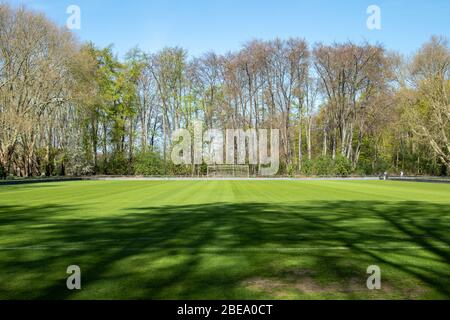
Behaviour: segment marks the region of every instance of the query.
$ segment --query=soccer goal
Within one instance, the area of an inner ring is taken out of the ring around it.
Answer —
[[[244,178],[248,178],[250,174],[250,172],[249,165],[211,165],[207,167],[207,177],[215,178],[214,177],[220,178],[235,177]]]

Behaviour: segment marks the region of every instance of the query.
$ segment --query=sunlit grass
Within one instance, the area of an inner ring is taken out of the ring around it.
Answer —
[[[372,299],[395,298],[399,299],[450,298],[450,185],[372,181],[130,181],[87,181],[0,187],[0,298],[102,299],[131,298],[262,299]],[[73,264],[80,265],[82,272],[82,290],[74,292],[66,289],[66,267]],[[376,264],[382,268],[382,290],[370,292],[366,286],[366,267]]]

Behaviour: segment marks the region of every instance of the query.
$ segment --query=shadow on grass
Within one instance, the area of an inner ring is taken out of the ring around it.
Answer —
[[[289,205],[257,203],[230,204],[226,203],[176,206],[127,208],[121,215],[82,218],[76,214],[84,208],[65,206],[0,206],[0,298],[30,298],[53,299],[76,298],[198,298],[222,299],[235,298],[386,298],[422,298],[427,297],[450,298],[450,208],[444,205],[415,202],[388,203],[363,201],[345,202],[323,201]],[[365,287],[367,265],[377,264],[382,268],[384,291],[376,296]],[[83,289],[76,293],[66,290],[65,283],[67,265],[78,264],[82,270]]]

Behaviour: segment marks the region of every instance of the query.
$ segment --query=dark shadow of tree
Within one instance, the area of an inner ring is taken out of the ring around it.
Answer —
[[[384,298],[383,294],[373,295],[365,287],[367,265],[380,265],[386,272],[389,291],[387,296],[397,298],[424,298],[431,290],[433,297],[450,298],[450,208],[446,205],[417,202],[390,203],[362,201],[322,201],[290,205],[258,203],[190,205],[128,208],[120,215],[78,216],[81,207],[51,205],[45,206],[0,206],[0,289],[0,298],[25,298],[58,299],[83,297],[104,298],[151,298],[155,299],[176,298],[304,298],[313,293],[325,298],[334,296],[332,291],[337,291],[340,298]],[[83,276],[83,290],[78,294],[65,288],[65,268],[72,264],[80,264]],[[107,290],[114,282],[121,288],[120,292]],[[19,285],[6,285],[7,279],[19,279]]]

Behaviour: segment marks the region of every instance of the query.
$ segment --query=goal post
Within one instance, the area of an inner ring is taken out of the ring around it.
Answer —
[[[249,165],[209,165],[207,168],[207,177],[210,178],[226,178],[230,177],[245,178],[249,178],[250,174],[250,170]]]

